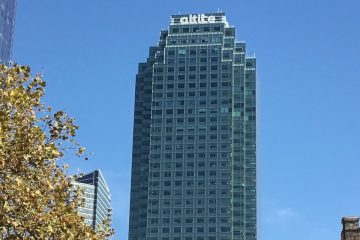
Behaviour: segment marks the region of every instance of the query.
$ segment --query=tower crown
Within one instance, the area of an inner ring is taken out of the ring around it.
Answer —
[[[342,219],[343,229],[348,230],[353,229],[357,229],[359,226],[359,222],[360,218],[358,217],[351,216],[349,217],[343,217]]]

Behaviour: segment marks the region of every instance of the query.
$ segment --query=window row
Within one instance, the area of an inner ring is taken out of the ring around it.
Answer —
[[[208,159],[220,157],[223,158],[227,158],[231,156],[231,153],[229,152],[223,152],[219,153],[213,152],[207,153],[203,152],[195,154],[195,153],[192,152],[184,154],[185,153],[163,153],[165,154],[153,153],[150,156],[151,161],[152,160],[156,160],[161,158],[162,157],[165,159],[173,159],[171,158],[181,159],[185,157],[185,156],[188,158],[195,158],[195,155],[198,160],[201,159]]]
[[[221,58],[219,57],[199,57],[195,58],[195,57],[193,58],[183,58],[184,62],[182,62],[182,63],[189,62],[190,64],[193,63],[199,63],[197,64],[206,63],[216,63],[220,62]],[[177,59],[175,58],[174,58],[170,55],[169,57],[168,55],[168,61],[173,58],[173,59]],[[161,69],[156,69],[156,72],[161,72]],[[177,58],[178,62],[179,63],[181,63],[179,60],[182,58]],[[183,56],[185,57],[185,55]]]
[[[150,183],[150,187],[154,188],[162,186],[167,187],[189,187],[200,186],[204,186],[206,185],[206,181],[202,180],[194,181],[188,181],[190,180],[184,181],[180,180],[172,181],[166,181],[162,182],[158,181],[153,181],[153,179]],[[223,178],[227,178],[224,180],[222,180],[223,185],[228,185],[230,177],[231,177],[229,172],[222,172],[221,177]],[[205,176],[205,172],[198,171],[198,176]],[[215,177],[217,176],[216,172],[213,174],[210,173],[206,175],[211,176]]]
[[[149,237],[148,240],[232,240],[232,238],[230,237],[223,236],[219,237],[213,236],[197,236],[196,238],[190,237],[183,237],[185,238],[179,237],[164,237],[160,238],[156,236],[157,237]],[[210,235],[214,234],[215,235],[217,233],[210,233]],[[255,240],[255,238],[254,236],[251,240]],[[207,233],[204,234],[208,235]],[[255,236],[255,234],[253,235]]]
[[[181,209],[172,209],[172,214],[179,215],[183,214],[189,215],[194,213],[203,214],[207,212],[209,213],[216,213],[218,212],[224,214],[230,214],[231,212],[231,207],[227,207],[229,208],[219,208],[221,209],[213,208],[208,208],[206,212],[206,210],[205,208],[201,208],[195,209],[191,208]],[[149,214],[154,215],[158,215],[160,214],[160,210],[157,208],[153,209],[148,209]],[[171,213],[170,209],[163,209],[161,211],[163,215],[170,215]]]
[[[230,227],[226,226],[228,227],[220,227],[219,226],[218,231],[216,227],[209,227],[205,229],[204,227],[198,227],[194,228],[190,227],[184,227],[182,231],[186,233],[191,233],[195,232],[200,233],[208,232],[212,233],[219,232],[226,233],[230,232]],[[172,233],[181,233],[181,227],[174,227]],[[170,228],[165,227],[163,228],[162,229],[162,233],[170,233]],[[158,233],[158,228],[150,228],[150,232],[153,233]]]
[[[155,90],[168,89],[175,89],[173,88],[182,89],[186,89],[184,88],[192,89],[205,88],[208,86],[212,87],[210,88],[227,87],[231,87],[232,85],[233,84],[229,81],[224,81],[220,83],[216,82],[212,82],[208,83],[209,82],[191,83],[186,83],[188,84],[183,83],[173,84],[174,83],[163,84],[157,83],[159,84],[154,84],[154,88]],[[217,78],[217,74],[212,74],[210,75],[212,76],[214,75],[214,78]],[[206,75],[199,75],[201,76],[205,76],[206,78]]]
[[[230,107],[225,107],[223,106],[218,110],[214,108],[207,110],[206,108],[202,108],[195,110],[195,108],[190,108],[186,109],[180,108],[182,109],[170,109],[162,110],[160,109],[156,110],[152,110],[152,115],[153,117],[157,117],[163,115],[171,115],[175,114],[178,115],[182,115],[187,114],[187,116],[192,115],[200,115],[199,117],[201,117],[201,115],[204,115],[208,112],[210,114],[209,117],[218,115],[216,114],[219,113],[225,113],[232,112],[232,108]],[[255,112],[255,107],[253,108],[247,108],[246,111],[247,113],[251,112]],[[171,130],[167,131],[165,132],[171,132]],[[159,132],[157,131],[152,131],[155,132]],[[171,128],[166,128],[169,129]]]
[[[214,185],[212,186],[219,185],[228,185],[232,184],[230,179],[226,179],[224,180],[217,180],[201,181],[197,181],[197,186]],[[194,176],[194,172],[192,171],[182,172],[184,171],[177,171],[179,172],[174,172],[175,177],[181,177],[186,174],[188,176]],[[163,194],[164,196],[169,195],[171,195],[172,190],[174,190],[173,193],[179,192],[181,195],[181,191],[174,191],[177,189],[172,189],[168,190],[164,190]],[[152,178],[158,178],[160,177],[160,173],[158,172],[154,172],[150,174]],[[186,195],[192,195],[194,194],[194,190],[192,189],[187,189],[186,191]],[[197,171],[197,176],[201,177],[205,177],[205,171],[199,171],[198,173]],[[186,182],[186,186],[195,186],[193,185],[189,185],[195,183],[191,181],[187,181],[189,182]],[[151,195],[157,195],[160,193],[159,192],[155,190],[151,192]],[[178,182],[179,186],[177,187],[179,187],[183,186],[181,181],[177,181],[175,181],[175,185]],[[166,176],[164,173],[164,177],[171,177],[171,175]],[[166,182],[164,182],[164,186],[168,186],[165,183]],[[170,187],[171,186],[171,182],[169,186]],[[169,184],[168,181],[166,183]],[[211,175],[206,175],[209,176]]]
[[[205,37],[187,38],[179,38],[181,39],[170,38],[167,45],[179,45],[194,44],[198,44],[217,43],[221,43],[223,39],[221,36],[203,36]]]
[[[220,75],[216,74],[202,74],[201,72],[198,74],[191,74],[192,70],[189,75],[182,75],[183,71],[182,71],[177,73],[179,73],[179,75],[168,75],[167,77],[167,81],[172,81],[176,79],[180,81],[184,81],[186,79],[190,81],[188,82],[199,80],[203,81],[211,79],[216,79],[218,80],[221,75],[223,82],[224,81],[229,81],[228,78],[229,80],[232,76],[231,73],[223,73]],[[163,76],[156,75],[155,78],[157,81],[161,81],[164,79]]]
[[[161,164],[157,162],[154,162],[150,163],[150,168],[154,171],[161,168],[164,169],[168,169],[170,168],[174,170],[175,171],[180,168],[187,168],[185,169],[193,168],[196,166],[199,168],[205,168],[205,165],[203,161],[201,161],[196,164],[194,162],[190,162],[182,163],[184,162],[165,163]],[[225,172],[221,172],[221,176],[230,176],[230,172],[226,171]],[[216,173],[214,173],[210,172],[209,176],[210,175],[216,176]],[[254,169],[250,170],[253,171]],[[220,164],[219,165],[220,167]]]
[[[165,124],[170,124],[174,123],[179,124],[183,124],[186,122],[189,124],[195,125],[196,122],[199,124],[213,123],[226,124],[226,123],[229,124],[231,123],[231,119],[229,119],[226,117],[223,118],[209,117],[208,120],[201,118],[201,120],[196,121],[191,118],[190,119],[189,117],[190,121],[184,118],[177,118],[176,120],[172,118],[168,118],[163,121],[167,123]],[[155,118],[153,119],[152,120],[152,124],[156,125],[158,124],[162,124],[162,118]],[[172,139],[172,137],[171,136],[167,136],[165,140],[167,141],[171,141]],[[157,138],[153,141],[159,141],[162,139]]]
[[[176,27],[171,27],[170,29],[170,33],[191,33],[208,32],[219,32],[223,30],[223,28],[219,26],[205,26],[203,27],[195,26],[193,27],[184,27],[180,28]]]
[[[201,195],[203,198],[206,194],[207,195],[211,197],[214,196],[225,197],[229,197],[230,193],[231,194],[230,190],[226,190],[224,189],[218,192],[218,196],[217,194],[217,190],[215,189],[206,189],[208,190],[202,189],[197,189],[196,191],[199,196]],[[159,191],[157,190],[151,190],[150,193],[149,198],[158,198],[159,194]],[[182,190],[174,190],[172,196],[172,197],[177,196],[183,197],[182,194]],[[170,195],[166,195],[169,197],[170,197],[171,193]],[[164,194],[163,196],[165,196]]]
[[[221,134],[218,136],[217,134],[197,135],[174,135],[171,133],[166,133],[164,137],[162,138],[166,141],[181,141],[186,140],[191,141],[200,140],[198,141],[215,140],[219,139],[224,140],[231,140],[232,138],[233,137],[227,134]],[[151,139],[151,140],[156,146],[156,142],[159,142],[163,139],[160,138],[163,137],[159,134],[152,134]],[[195,123],[195,118],[188,118],[186,123]],[[204,118],[199,118],[198,123],[206,123],[206,121],[202,119]],[[217,121],[215,117],[213,120],[212,116],[209,121],[213,123]],[[178,118],[177,123],[184,123],[183,119],[179,119]],[[252,136],[254,135],[249,135]]]
[[[209,147],[203,146],[202,145],[197,146],[194,144],[183,145],[178,143],[179,144],[174,145],[172,144],[168,144],[163,147],[163,148],[167,153],[167,151],[171,151],[182,152],[182,150],[186,149],[187,150],[191,150],[195,151],[195,149],[203,150],[203,149],[215,151],[217,150],[220,151],[229,150],[230,148],[227,143],[222,143],[223,146],[220,146],[219,149],[217,147],[215,143],[215,147],[212,143]],[[152,148],[151,147],[153,153],[156,153],[161,151],[162,147],[159,145],[153,145]],[[237,152],[239,151],[235,151],[233,152]]]
[[[180,127],[160,127],[154,126],[151,130],[151,132],[156,133],[162,133],[160,132],[169,133],[183,134],[186,132],[189,134],[197,132],[200,133],[198,134],[210,132],[211,133],[215,133],[219,130],[221,130],[223,132],[229,132],[227,131],[231,130],[231,126],[225,125],[210,125],[207,127],[199,127],[196,129],[193,127],[188,127],[188,128],[184,130],[184,128]],[[234,131],[235,134],[239,134],[241,133],[240,129]]]
[[[155,100],[159,101],[160,100],[166,100],[166,98],[171,99],[173,99],[175,97],[182,99],[184,99],[188,97],[192,99],[194,99],[196,97],[203,99],[211,97],[212,99],[220,97],[227,97],[231,96],[231,91],[227,90],[222,90],[224,91],[208,91],[210,92],[202,91],[197,92],[195,91],[190,91],[186,93],[184,92],[175,92],[177,93],[171,92],[167,92],[166,94],[162,92],[158,92],[154,93],[154,96]]]
[[[192,106],[196,106],[196,105],[205,107],[211,105],[215,105],[219,104],[226,105],[231,105],[232,103],[232,99],[230,98],[224,98],[222,99],[201,99],[195,100],[191,99],[187,100],[175,100],[177,101],[171,100],[161,101],[157,100],[153,100],[152,102],[152,106],[156,107],[158,106],[162,106],[166,107],[167,106],[172,107],[173,105],[180,106],[187,106],[191,107]],[[234,107],[237,108],[244,107],[244,103],[234,103]]]
[[[191,168],[192,168],[195,166],[199,167],[200,168],[210,167],[211,168],[215,168],[218,166],[225,167],[229,166],[230,162],[228,160],[226,161],[219,161],[221,162],[215,161],[207,161],[209,162],[201,161],[196,162],[198,163],[190,162],[183,163],[181,162],[176,162],[170,163],[172,162],[167,162],[163,163],[163,167],[168,169],[172,169],[175,167],[180,167],[185,166]],[[160,167],[160,163],[155,163],[151,162],[150,165],[151,168],[158,168]]]
[[[156,224],[161,223],[165,224],[176,223],[182,223],[191,224],[195,222],[199,224],[209,223],[211,224],[219,222],[220,223],[230,223],[232,219],[223,217],[218,219],[210,217],[211,218],[195,218],[197,219],[189,218],[184,218],[186,219],[180,218],[172,218],[174,219],[166,218],[167,217],[161,219],[157,218],[150,218],[149,221],[150,224]]]
[[[225,125],[210,125],[207,127],[199,127],[196,129],[194,127],[188,127],[184,129],[183,127],[156,127],[154,126],[151,130],[151,132],[157,133],[164,132],[168,133],[172,132],[176,132],[178,134],[183,134],[184,132],[193,133],[197,130],[199,133],[204,132],[204,133],[208,131],[209,132],[217,132],[217,130],[226,131],[231,130],[231,126]],[[200,111],[201,111],[201,109],[197,110]]]

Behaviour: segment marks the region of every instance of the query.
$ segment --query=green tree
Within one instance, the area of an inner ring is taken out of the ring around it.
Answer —
[[[104,231],[96,233],[83,220],[77,213],[77,209],[82,203],[79,196],[80,192],[72,193],[71,182],[75,178],[68,176],[66,171],[67,165],[60,166],[60,160],[64,154],[74,153],[78,156],[82,155],[84,149],[78,145],[74,139],[78,126],[74,125],[74,119],[69,117],[64,111],[53,112],[50,107],[46,107],[41,100],[44,94],[46,84],[40,75],[30,76],[30,67],[15,65],[8,67],[0,64],[0,239],[49,239],[80,240],[84,239],[99,240],[108,239],[113,233],[108,220],[104,227]]]

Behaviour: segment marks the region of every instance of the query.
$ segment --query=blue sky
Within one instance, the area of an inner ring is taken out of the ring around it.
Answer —
[[[230,23],[236,27],[237,39],[247,41],[248,52],[257,54],[259,90],[259,146],[260,234],[261,240],[338,240],[341,229],[340,218],[345,215],[360,215],[358,180],[360,165],[360,113],[359,109],[360,97],[360,2],[356,0],[339,1],[335,0],[275,0],[271,1],[213,0],[204,1],[124,0],[119,1],[113,0],[100,1],[92,0],[63,1],[18,0],[14,50],[14,59],[17,63],[30,65],[34,73],[42,72],[48,83],[46,103],[57,109],[64,109],[75,118],[80,126],[78,141],[94,154],[89,161],[75,160],[70,161],[73,172],[78,168],[86,172],[100,167],[112,190],[113,224],[117,231],[116,239],[127,239],[131,158],[134,81],[138,63],[146,60],[149,46],[157,44],[160,30],[168,27],[170,14],[185,13],[196,13],[224,11]]]

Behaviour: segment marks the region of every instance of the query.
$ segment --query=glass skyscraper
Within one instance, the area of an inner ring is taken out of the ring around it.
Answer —
[[[257,240],[256,173],[256,58],[246,56],[245,42],[235,41],[235,28],[229,24],[224,13],[206,14],[173,15],[168,30],[161,31],[159,44],[150,48],[148,60],[140,64],[136,80],[132,168],[129,240]]]
[[[105,219],[111,216],[111,207],[110,203],[111,199],[110,191],[106,183],[104,178],[99,170],[95,170],[95,171],[85,175],[77,179],[76,182],[73,182],[73,188],[81,187],[83,190],[83,195],[81,196],[85,201],[84,206],[78,209],[78,213],[85,218],[85,222],[89,225],[91,225],[94,230],[101,230],[101,225]]]
[[[1,12],[0,19],[0,63],[5,64],[9,64],[10,61],[12,57],[12,53],[13,39],[15,23],[16,4],[16,0],[0,0],[0,14]]]

